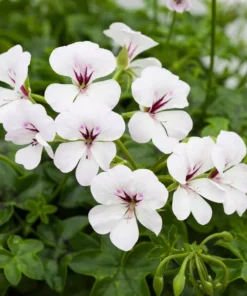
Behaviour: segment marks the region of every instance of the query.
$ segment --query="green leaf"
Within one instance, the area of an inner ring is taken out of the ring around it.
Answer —
[[[121,295],[124,290],[125,295],[141,295],[145,296],[150,294],[145,279],[146,275],[154,272],[158,265],[158,261],[147,257],[154,244],[148,242],[142,243],[136,246],[127,254],[115,248],[107,237],[102,237],[101,240],[102,244],[101,249],[97,250],[82,251],[72,259],[69,265],[72,270],[77,273],[94,276],[96,278],[96,282],[92,291],[92,295]]]
[[[21,279],[21,272],[18,267],[17,262],[14,260],[11,261],[11,262],[4,267],[4,274],[9,282],[10,284],[15,286],[18,285]]]
[[[4,275],[0,270],[0,296],[4,296],[6,293],[9,287],[9,284]]]
[[[14,212],[14,207],[11,205],[6,205],[3,203],[0,207],[0,226],[4,224],[9,221],[12,216]]]
[[[11,253],[5,250],[0,250],[0,268],[3,268],[4,266],[12,261],[13,257]]]
[[[212,117],[205,120],[210,124],[204,128],[201,133],[201,135],[202,137],[209,136],[217,137],[221,130],[223,130],[227,131],[229,128],[229,120],[225,118],[219,117]]]
[[[24,254],[26,255],[17,257],[18,262],[18,266],[22,273],[26,276],[32,279],[37,280],[42,280],[44,277],[44,271],[43,266],[41,261],[36,255],[30,254]]]

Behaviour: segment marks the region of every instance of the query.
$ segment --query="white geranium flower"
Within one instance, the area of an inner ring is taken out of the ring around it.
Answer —
[[[192,7],[191,0],[167,0],[167,4],[166,4],[169,10],[175,11],[179,13],[183,13],[184,11],[188,11],[192,9]]]
[[[149,67],[142,72],[142,76],[134,81],[132,85],[132,93],[136,102],[140,104],[140,111],[135,113],[129,122],[129,131],[133,140],[139,143],[146,143],[152,139],[154,145],[164,153],[171,153],[178,142],[186,137],[192,128],[193,123],[189,115],[183,111],[167,111],[168,109],[183,108],[188,106],[187,96],[188,96],[190,89],[189,85],[179,79],[179,77],[174,75],[166,69],[162,69],[155,67]]]
[[[217,138],[216,144],[212,151],[212,159],[216,169],[211,175],[212,180],[222,189],[226,192],[225,199],[223,204],[225,213],[229,215],[236,211],[240,216],[246,211],[247,207],[247,199],[246,195],[247,191],[247,165],[240,163],[246,154],[246,146],[244,142],[236,133],[232,132],[221,131],[221,132]]]
[[[91,191],[93,196],[101,205],[95,206],[89,213],[89,221],[95,231],[100,234],[105,234],[110,233],[110,238],[113,244],[124,251],[128,251],[133,248],[138,239],[139,235],[137,220],[144,226],[149,229],[157,235],[160,233],[162,226],[162,219],[156,210],[164,206],[168,197],[168,192],[164,185],[158,181],[157,177],[150,170],[144,169],[140,169],[133,172],[126,166],[119,165],[95,177],[91,185]]]
[[[44,147],[50,157],[53,158],[53,152],[51,147],[47,142],[53,141],[56,134],[55,123],[53,119],[47,115],[45,108],[41,105],[37,104],[33,104],[29,101],[25,100],[19,103],[17,108],[10,110],[4,120],[3,125],[4,128],[7,132],[5,139],[7,141],[11,141],[17,145],[28,145],[28,146],[17,151],[15,158],[16,163],[21,164],[27,169],[30,170],[36,168],[39,164],[41,160],[41,154]]]
[[[160,61],[155,58],[148,58],[140,59],[133,61],[134,58],[141,53],[159,44],[149,37],[146,36],[139,32],[133,30],[123,23],[119,22],[111,24],[109,29],[104,31],[105,35],[111,38],[118,44],[123,47],[126,46],[128,53],[129,62],[127,68],[130,68],[138,77],[142,71],[147,67],[151,66],[162,67]]]
[[[99,167],[103,170],[108,170],[110,164],[116,153],[116,147],[113,141],[119,139],[125,131],[125,125],[124,121],[120,115],[99,104],[93,104],[86,101],[77,101],[70,110],[62,113],[56,118],[57,132],[62,138],[70,140],[71,142],[60,144],[56,151],[54,159],[54,163],[62,172],[66,173],[72,171],[77,165],[76,173],[76,177],[78,181],[82,186],[86,186],[90,185],[92,180],[98,173]]]
[[[23,52],[22,48],[19,44],[10,49],[6,52],[0,55],[0,81],[1,81],[9,85],[12,89],[0,87],[0,123],[2,123],[7,113],[19,103],[21,99],[29,99],[29,90],[25,88],[24,84],[26,79],[28,75],[28,67],[31,60],[31,56],[29,52]]]
[[[50,65],[55,72],[61,75],[71,77],[73,84],[59,84],[57,83],[49,85],[45,92],[45,98],[47,101],[56,112],[61,112],[67,110],[72,103],[76,100],[83,100],[87,99],[105,104],[112,109],[116,106],[120,97],[121,90],[119,85],[116,81],[111,79],[109,80],[93,83],[92,82],[97,79],[108,75],[114,71],[116,67],[116,60],[113,54],[108,50],[100,48],[97,44],[87,41],[83,42],[77,42],[70,45],[57,48],[53,51],[50,57]]]
[[[173,178],[179,182],[179,188],[174,192],[172,208],[174,213],[178,220],[186,220],[191,212],[192,214],[199,224],[204,225],[208,223],[212,216],[212,210],[210,206],[202,197],[217,203],[223,203],[224,199],[224,191],[217,186],[209,178],[201,178],[195,179],[195,178],[213,168],[214,166],[211,159],[211,152],[215,144],[210,137],[201,138],[193,137],[189,139],[188,143],[181,143],[177,145],[172,155],[167,159],[167,164],[169,172]]]

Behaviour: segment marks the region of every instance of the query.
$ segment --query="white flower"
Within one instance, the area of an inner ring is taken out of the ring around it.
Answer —
[[[211,175],[212,180],[222,189],[226,192],[225,199],[223,204],[225,213],[229,215],[236,211],[240,216],[246,211],[247,207],[247,199],[246,195],[247,191],[247,165],[240,163],[246,154],[246,146],[244,142],[236,133],[232,132],[221,131],[221,132],[217,138],[216,144],[212,151],[212,159],[216,169]]]
[[[215,144],[210,137],[201,138],[193,137],[189,139],[188,143],[181,143],[176,146],[172,155],[168,158],[167,162],[168,170],[171,175],[179,184],[178,190],[174,191],[172,208],[174,213],[178,220],[186,220],[191,212],[192,214],[199,224],[204,225],[208,223],[212,216],[212,210],[210,206],[202,197],[217,203],[222,203],[224,200],[224,191],[219,188],[209,178],[203,178],[193,179],[196,177],[212,169],[213,165],[211,158],[211,152]]]
[[[158,181],[157,177],[151,171],[144,169],[140,169],[133,172],[125,166],[119,165],[112,169],[95,177],[91,185],[91,191],[93,196],[101,205],[95,206],[89,213],[89,221],[95,231],[100,234],[105,234],[110,233],[110,238],[113,244],[124,251],[128,251],[133,248],[138,239],[139,235],[137,220],[144,226],[149,229],[157,235],[160,233],[162,226],[162,219],[156,210],[164,206],[168,197],[168,192],[164,185]]]
[[[15,108],[9,111],[8,116],[5,117],[3,124],[4,129],[7,131],[5,138],[6,141],[11,141],[17,145],[28,145],[28,146],[17,151],[15,158],[16,163],[21,164],[27,169],[29,170],[33,169],[37,167],[41,160],[41,154],[44,147],[50,157],[53,158],[53,152],[51,147],[47,142],[53,141],[56,133],[55,128],[55,123],[53,119],[47,115],[45,108],[41,105],[37,104],[33,104],[29,101],[25,100],[19,103],[17,108]]]
[[[21,99],[29,99],[29,90],[25,88],[24,84],[26,79],[28,75],[28,67],[30,63],[31,59],[31,55],[27,52],[23,52],[21,45],[16,45],[7,51],[7,52],[0,55],[0,81],[1,81],[9,85],[12,89],[0,87],[0,123],[2,123],[7,113],[19,103]]]
[[[192,7],[191,0],[167,0],[167,6],[170,10],[175,11],[179,13],[183,13],[184,11],[188,11],[192,9]]]
[[[181,108],[188,106],[187,96],[188,96],[190,89],[189,85],[179,79],[179,77],[174,75],[165,69],[161,69],[156,67],[149,67],[142,72],[142,76],[134,81],[132,85],[132,93],[136,102],[140,104],[141,111],[135,113],[129,122],[129,131],[133,140],[139,143],[146,143],[152,139],[154,145],[164,153],[171,153],[178,142],[186,137],[192,128],[192,121],[189,115],[183,111],[167,111],[168,109]]]
[[[133,61],[133,60],[138,54],[151,48],[158,45],[158,43],[148,37],[144,35],[140,32],[134,31],[123,23],[117,22],[112,24],[111,24],[109,29],[104,31],[105,35],[111,38],[118,44],[123,47],[126,46],[128,53],[129,63],[127,67],[131,69],[138,76],[146,67],[151,66],[156,66],[161,68],[161,62],[155,58],[148,58],[140,59]]]
[[[72,103],[76,100],[86,100],[86,99],[105,104],[112,109],[116,106],[120,97],[121,90],[119,85],[116,81],[111,79],[104,81],[93,83],[92,82],[97,79],[108,75],[114,71],[116,67],[116,60],[113,54],[108,50],[100,48],[97,44],[87,41],[83,42],[77,42],[70,45],[57,48],[53,51],[50,57],[50,64],[55,72],[61,75],[71,77],[73,84],[59,84],[57,83],[49,85],[45,92],[45,98],[47,101],[56,112],[61,112],[67,110]]]
[[[77,101],[70,110],[62,113],[56,118],[57,132],[62,138],[70,140],[71,142],[60,144],[56,151],[54,159],[54,163],[62,172],[66,173],[72,171],[77,165],[76,173],[76,177],[78,181],[82,186],[86,186],[90,185],[92,180],[98,173],[99,167],[103,170],[108,170],[110,164],[116,153],[116,147],[114,141],[121,137],[125,129],[125,123],[121,116],[105,107],[98,104],[94,104],[88,102]]]

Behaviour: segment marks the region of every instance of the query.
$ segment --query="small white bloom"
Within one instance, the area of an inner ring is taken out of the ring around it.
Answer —
[[[142,76],[134,81],[132,85],[132,93],[136,102],[140,104],[141,111],[135,113],[129,122],[129,131],[133,140],[139,143],[146,143],[152,139],[154,145],[164,153],[171,153],[178,142],[186,137],[192,128],[193,123],[189,115],[183,111],[167,111],[168,109],[183,108],[188,106],[187,96],[188,96],[190,89],[189,85],[179,79],[179,77],[174,75],[165,69],[161,69],[156,67],[149,67],[142,72]]]
[[[111,79],[109,80],[93,83],[92,82],[97,79],[108,75],[114,71],[116,67],[116,60],[113,54],[108,50],[100,48],[97,44],[87,41],[83,42],[77,42],[70,45],[57,48],[53,51],[50,57],[50,65],[55,72],[61,75],[71,77],[73,84],[59,84],[57,83],[49,85],[45,92],[45,98],[47,101],[56,112],[61,112],[67,110],[75,100],[84,100],[88,99],[92,101],[99,102],[106,105],[112,109],[116,106],[120,97],[121,90],[119,85],[116,81]]]
[[[8,112],[12,109],[19,103],[21,99],[29,99],[29,90],[25,88],[24,84],[26,79],[28,75],[28,67],[30,63],[31,59],[31,55],[27,52],[23,52],[21,45],[16,45],[7,51],[7,52],[0,55],[0,81],[1,81],[9,85],[12,89],[0,87],[0,123],[2,123]]]
[[[129,65],[126,67],[131,69],[138,77],[142,71],[147,67],[152,66],[156,66],[161,68],[161,62],[155,58],[146,58],[133,61],[134,58],[142,52],[147,50],[159,44],[149,37],[146,36],[139,32],[133,30],[123,23],[117,22],[112,24],[111,24],[109,29],[104,31],[105,35],[111,38],[118,44],[123,47],[125,45],[128,51]]]
[[[212,159],[216,169],[211,176],[212,180],[221,188],[226,192],[225,196],[225,200],[223,204],[225,213],[229,215],[236,211],[240,216],[246,211],[247,207],[247,199],[246,195],[247,191],[247,165],[240,163],[246,154],[246,146],[244,142],[236,133],[232,132],[221,131],[221,132],[217,138],[216,144],[212,151]]]
[[[175,11],[179,13],[183,13],[184,11],[188,11],[192,9],[192,7],[191,0],[167,0],[167,5],[168,9],[173,10],[171,11]]]
[[[7,131],[5,138],[6,141],[11,141],[17,145],[28,145],[28,146],[17,151],[15,158],[16,163],[21,164],[27,169],[30,170],[36,168],[39,164],[41,160],[41,154],[44,147],[50,157],[53,158],[53,152],[51,147],[47,142],[53,141],[56,133],[54,120],[48,116],[45,109],[42,105],[37,104],[33,104],[29,101],[25,100],[19,103],[17,108],[15,108],[9,111],[8,116],[5,117],[3,124],[4,129]]]
[[[78,181],[82,186],[86,186],[90,185],[92,180],[98,173],[99,167],[103,170],[108,170],[110,164],[116,153],[116,147],[114,141],[121,137],[125,129],[125,125],[124,121],[120,115],[99,104],[93,104],[86,101],[77,101],[70,110],[62,113],[56,118],[57,132],[62,138],[70,140],[71,142],[60,144],[56,151],[54,159],[54,163],[62,172],[66,173],[72,171],[77,165],[76,173],[76,177]]]
[[[208,223],[212,216],[212,210],[210,206],[202,197],[217,203],[222,203],[224,200],[224,192],[209,179],[205,178],[193,179],[196,177],[208,171],[214,167],[211,158],[211,154],[214,144],[213,140],[209,137],[201,138],[193,137],[189,139],[188,143],[181,143],[176,146],[172,155],[167,159],[168,170],[172,177],[180,183],[178,189],[174,192],[172,208],[174,213],[178,220],[186,220],[191,212],[192,214],[199,224],[204,225]]]
[[[93,196],[101,205],[95,206],[89,213],[89,221],[95,231],[100,234],[105,234],[110,233],[110,238],[113,244],[122,250],[127,251],[131,250],[137,241],[139,236],[137,220],[144,226],[149,229],[157,235],[160,233],[162,226],[162,219],[156,210],[164,206],[168,197],[168,192],[164,185],[158,181],[157,177],[150,170],[140,169],[133,172],[125,166],[119,165],[95,177],[91,185],[91,191]]]

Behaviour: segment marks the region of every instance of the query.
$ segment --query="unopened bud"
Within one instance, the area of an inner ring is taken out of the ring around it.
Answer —
[[[179,272],[174,279],[173,284],[174,295],[177,296],[179,296],[182,292],[184,289],[185,284],[186,280],[186,277],[185,277],[183,272]]]
[[[124,46],[119,53],[116,59],[118,68],[123,69],[123,70],[127,68],[129,64],[128,50],[127,50],[126,46]]]
[[[163,290],[164,286],[164,281],[163,276],[155,275],[153,281],[153,287],[156,294],[156,296],[160,296]]]

